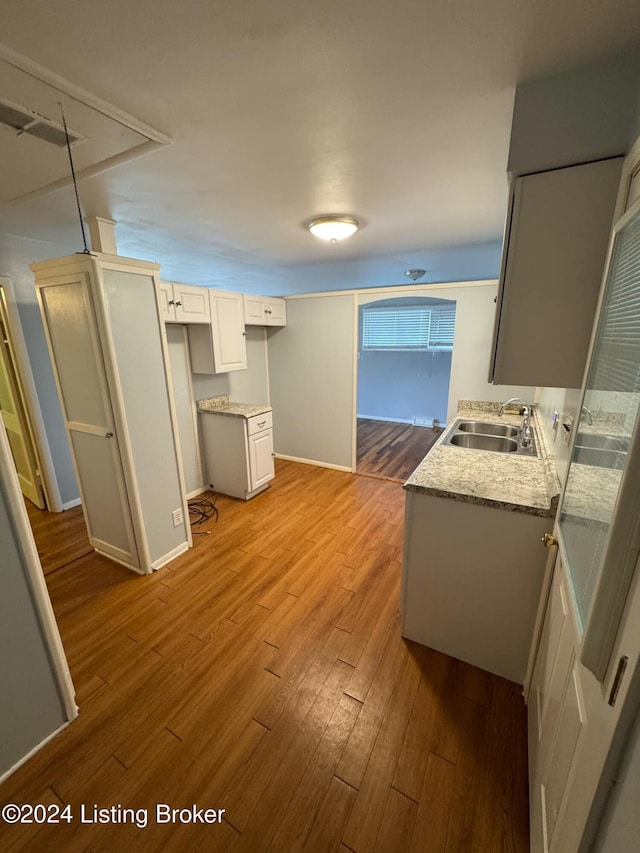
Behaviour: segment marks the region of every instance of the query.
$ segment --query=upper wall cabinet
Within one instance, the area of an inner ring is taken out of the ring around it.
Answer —
[[[244,303],[245,325],[274,326],[286,326],[286,302],[284,299],[251,295],[244,294]]]
[[[207,288],[193,286],[176,283],[159,281],[158,286],[158,300],[162,319],[166,322],[174,322],[183,324],[200,323],[210,323],[210,306]]]
[[[208,294],[211,322],[206,325],[190,325],[188,329],[189,346],[193,373],[212,374],[247,369],[246,334],[244,328],[243,294],[216,290],[203,290]]]
[[[489,380],[495,384],[579,388],[582,382],[605,261],[622,167],[622,157],[520,177],[513,182],[506,227]]]

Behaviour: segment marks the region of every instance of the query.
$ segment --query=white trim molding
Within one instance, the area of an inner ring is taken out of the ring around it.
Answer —
[[[276,453],[274,458],[299,463],[341,471],[349,473],[353,473],[353,469],[349,466],[345,466],[314,460]]]

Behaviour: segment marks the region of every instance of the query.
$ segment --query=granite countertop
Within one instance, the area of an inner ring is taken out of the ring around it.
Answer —
[[[555,516],[561,485],[540,424],[538,412],[535,408],[532,421],[539,456],[535,457],[470,449],[442,444],[451,424],[404,485],[404,490],[551,518]],[[468,401],[460,401],[455,420],[461,418],[521,426],[522,417],[517,414],[498,415],[499,404]]]
[[[236,402],[230,402],[227,394],[210,398],[199,400],[197,402],[199,412],[203,412],[234,417],[249,418],[271,412],[273,407],[260,404],[252,404]]]

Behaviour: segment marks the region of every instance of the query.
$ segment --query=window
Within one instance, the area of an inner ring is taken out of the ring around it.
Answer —
[[[362,350],[386,350],[452,351],[455,321],[455,304],[426,307],[405,306],[394,308],[364,308],[363,313],[363,331]]]

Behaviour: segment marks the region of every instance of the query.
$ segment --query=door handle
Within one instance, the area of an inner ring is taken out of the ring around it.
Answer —
[[[545,533],[541,540],[546,547],[552,547],[558,545],[558,540],[554,535],[549,533]]]

